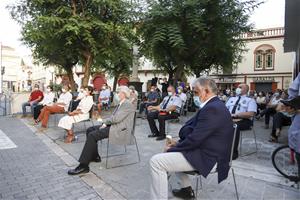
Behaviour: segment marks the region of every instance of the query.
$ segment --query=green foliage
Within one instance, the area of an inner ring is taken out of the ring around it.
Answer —
[[[243,41],[239,40],[239,36],[243,33],[251,30],[251,25],[249,25],[249,12],[259,5],[256,1],[252,0],[242,2],[238,0],[156,0],[152,1],[148,1],[149,5],[149,10],[145,15],[137,32],[142,36],[141,52],[149,58],[153,59],[156,65],[170,73],[176,72],[176,80],[184,70],[190,70],[198,76],[205,70],[220,66],[225,69],[231,68],[233,64],[239,61],[244,45]]]
[[[63,68],[69,73],[76,63],[82,64],[85,72],[83,85],[87,85],[92,66],[98,58],[110,59],[109,53],[118,54],[121,52],[111,50],[115,48],[115,42],[116,38],[122,38],[130,40],[134,37],[132,26],[132,21],[130,13],[131,9],[129,2],[125,0],[91,0],[87,1],[81,0],[20,0],[10,7],[12,16],[22,25],[22,41],[31,48],[35,59],[45,64],[53,64]]]

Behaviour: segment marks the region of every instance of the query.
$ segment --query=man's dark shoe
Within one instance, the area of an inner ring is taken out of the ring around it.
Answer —
[[[98,156],[92,161],[97,163],[101,162],[101,158],[102,157]]]
[[[147,136],[150,138],[157,137],[159,136],[155,134],[151,134]]]
[[[191,186],[188,187],[179,189],[176,189],[172,190],[173,195],[176,197],[178,197],[184,199],[194,199],[195,197],[194,191],[193,190]]]
[[[159,136],[155,139],[158,141],[166,139],[166,135],[162,135],[160,136]]]
[[[89,167],[85,167],[80,165],[74,169],[69,170],[68,173],[70,175],[77,175],[85,173],[88,173],[89,171]]]

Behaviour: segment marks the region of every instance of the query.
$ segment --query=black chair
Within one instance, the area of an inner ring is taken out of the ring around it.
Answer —
[[[238,125],[234,124],[234,134],[231,148],[230,161],[229,165],[232,172],[235,189],[236,195],[237,200],[239,200],[238,192],[237,190],[237,186],[235,176],[234,169],[232,167],[232,161],[234,145],[235,140],[236,136],[237,126]],[[200,172],[196,171],[190,171],[188,172],[183,172],[185,173],[192,176],[196,178],[196,183],[195,190],[196,194],[195,195],[196,199],[197,199],[199,187],[199,181],[202,189],[202,181]],[[212,174],[217,173],[217,170],[211,170],[213,171],[209,173]]]
[[[138,146],[137,141],[135,135],[136,116],[136,112],[135,111],[133,122],[133,127],[131,135],[132,135],[135,145],[137,151],[138,161],[130,163],[120,165],[109,167],[108,166],[108,161],[110,157],[112,157],[124,155],[127,153],[127,145],[124,145],[124,153],[118,154],[109,155],[109,138],[107,139],[106,156],[106,161],[105,163],[106,169],[113,168],[115,168],[125,166],[136,164],[140,162],[140,155]],[[102,140],[101,143],[102,145]]]

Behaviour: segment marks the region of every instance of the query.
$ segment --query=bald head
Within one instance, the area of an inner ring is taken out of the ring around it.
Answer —
[[[241,90],[241,95],[245,95],[248,94],[249,90],[249,86],[246,84],[241,84],[238,86]]]

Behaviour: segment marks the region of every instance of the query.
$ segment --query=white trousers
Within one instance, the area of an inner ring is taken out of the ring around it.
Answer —
[[[89,119],[89,113],[85,114],[81,114],[73,116],[68,116],[68,115],[61,118],[58,124],[58,127],[60,127],[67,130],[71,130],[72,129],[72,125],[75,123]]]
[[[191,186],[190,178],[184,173],[179,172],[193,171],[194,169],[185,158],[182,153],[178,152],[171,152],[169,153],[163,153],[155,155],[151,158],[150,163],[151,176],[152,180],[151,179],[150,198],[153,200],[168,200],[168,183],[167,172],[177,172],[176,174],[180,180],[182,188],[186,187]]]

